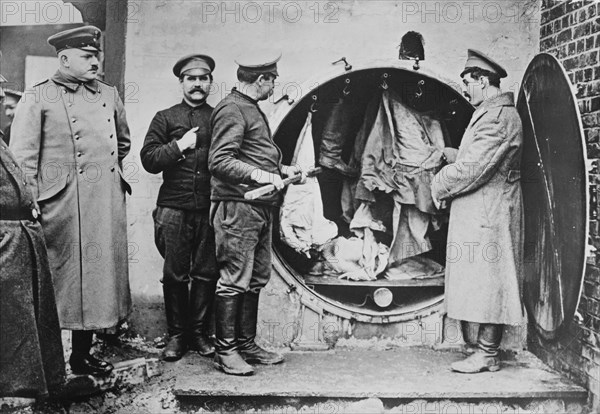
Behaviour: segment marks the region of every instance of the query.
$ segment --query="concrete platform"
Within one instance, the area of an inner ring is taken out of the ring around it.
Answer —
[[[449,367],[451,363],[465,357],[459,352],[444,352],[423,348],[400,348],[386,351],[356,350],[340,350],[321,352],[290,352],[285,354],[286,360],[283,364],[274,366],[255,366],[256,372],[252,377],[238,377],[226,375],[215,370],[211,360],[195,355],[190,355],[175,363],[179,372],[173,391],[177,397],[247,397],[360,399],[373,397],[383,399],[450,399],[454,400],[511,399],[539,399],[544,398],[578,400],[585,400],[587,394],[585,389],[560,376],[542,363],[530,353],[524,351],[503,362],[503,369],[497,372],[472,375],[453,373]]]

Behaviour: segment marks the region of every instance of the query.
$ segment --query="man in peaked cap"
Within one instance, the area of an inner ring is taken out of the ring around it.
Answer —
[[[282,355],[260,348],[255,342],[259,294],[269,280],[271,272],[271,243],[273,218],[282,196],[278,193],[269,194],[251,202],[244,199],[244,193],[270,183],[280,190],[284,186],[281,176],[295,175],[301,171],[296,167],[284,166],[281,162],[281,152],[274,142],[265,116],[257,102],[267,99],[273,92],[274,82],[278,75],[277,66],[280,55],[262,56],[256,53],[249,57],[241,57],[235,60],[239,67],[236,73],[241,87],[236,88],[215,107],[211,118],[212,140],[209,156],[209,168],[213,176],[211,199],[213,203],[211,209],[216,240],[217,261],[220,274],[216,291],[216,334],[214,366],[231,375],[251,375],[254,371],[248,362],[275,364],[283,361]]]
[[[499,349],[504,325],[523,324],[524,312],[521,295],[523,263],[523,218],[520,170],[523,135],[520,117],[515,107],[513,93],[502,93],[499,80],[507,76],[506,71],[497,63],[481,52],[469,49],[465,68],[461,73],[464,94],[477,108],[464,134],[453,164],[443,167],[432,182],[432,197],[437,200],[451,202],[449,229],[447,242],[449,247],[461,246],[457,260],[447,262],[445,300],[448,316],[457,320],[479,323],[477,351],[466,359],[452,364],[452,370],[465,373],[474,373],[486,370],[495,371],[500,370]]]
[[[64,358],[51,272],[42,228],[38,221],[39,216],[38,207],[24,181],[24,175],[4,141],[0,139],[0,229],[2,233],[2,245],[0,249],[0,333],[0,397],[19,397],[44,398],[63,384],[65,376]],[[2,84],[7,80],[0,74],[0,102],[4,95]]]
[[[17,108],[12,126],[11,147],[26,176],[28,185],[41,210],[40,220],[46,236],[50,264],[53,272],[60,324],[62,328],[72,330],[73,351],[70,357],[70,365],[75,374],[105,375],[111,372],[112,365],[90,355],[94,330],[114,327],[129,314],[131,307],[128,273],[127,224],[125,206],[125,192],[132,191],[123,177],[122,163],[130,148],[130,137],[123,104],[115,87],[97,80],[99,66],[100,30],[92,26],[84,26],[58,33],[48,38],[48,43],[57,50],[59,65],[57,72],[50,78],[38,83],[25,92]]]
[[[208,152],[211,137],[209,121],[213,109],[206,101],[210,91],[215,63],[211,57],[203,54],[193,54],[181,58],[174,64],[173,73],[178,79],[184,96],[181,102],[169,108],[156,113],[147,132],[141,154],[141,160],[144,167],[150,173],[163,173],[163,183],[159,192],[156,209],[153,213],[155,228],[155,243],[164,260],[162,283],[169,336],[169,341],[163,353],[163,358],[168,361],[179,360],[189,348],[204,356],[212,356],[215,348],[207,336],[218,272],[216,268],[214,232],[209,222],[210,194],[210,175],[208,169]]]

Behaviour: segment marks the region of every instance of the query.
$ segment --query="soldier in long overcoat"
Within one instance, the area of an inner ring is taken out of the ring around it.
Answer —
[[[65,376],[64,358],[52,279],[42,227],[38,223],[39,213],[38,208],[24,181],[24,176],[4,141],[0,140],[0,397],[25,397],[42,398],[55,391],[63,384]],[[6,80],[0,74],[0,101],[3,96],[1,84]]]
[[[85,374],[106,374],[112,369],[111,365],[89,355],[93,330],[114,327],[129,314],[131,305],[128,275],[127,228],[125,205],[125,192],[130,192],[130,187],[123,178],[122,161],[130,149],[129,131],[122,102],[115,88],[97,80],[100,30],[92,26],[85,26],[56,34],[47,40],[59,54],[59,69],[51,78],[38,83],[25,92],[17,108],[12,128],[11,148],[24,171],[30,188],[41,209],[41,221],[46,237],[55,286],[58,310],[61,328],[73,330],[73,352],[69,361],[74,372]]]
[[[453,364],[452,368],[461,372],[495,371],[500,368],[498,354],[503,325],[521,324],[524,317],[521,293],[523,262],[523,215],[520,179],[520,166],[522,147],[522,123],[515,107],[513,93],[502,93],[499,87],[501,78],[506,76],[505,69],[479,51],[470,50],[465,69],[462,74],[465,94],[476,109],[462,139],[455,162],[444,167],[436,176],[432,184],[432,196],[437,200],[451,202],[449,229],[448,233],[445,300],[448,316],[459,320],[479,323],[478,352],[466,360]]]

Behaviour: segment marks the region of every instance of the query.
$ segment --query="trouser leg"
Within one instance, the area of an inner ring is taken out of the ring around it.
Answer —
[[[497,357],[499,354],[499,350],[502,337],[503,329],[503,325],[497,324],[480,324],[477,344],[479,349],[486,353],[487,355]]]
[[[191,280],[189,304],[189,337],[188,341],[190,348],[203,356],[211,356],[214,352],[214,347],[209,335],[216,285],[219,275],[216,262],[214,230],[210,224],[208,211],[196,213],[194,217],[194,236],[193,243],[195,247],[192,252],[190,276]]]
[[[323,130],[319,154],[319,164],[324,167],[335,170],[344,175],[352,177],[356,176],[359,171],[347,165],[342,159],[342,153],[349,135],[348,126],[350,122],[349,117],[349,109],[343,98],[335,104]]]
[[[193,220],[193,212],[158,206],[154,213],[155,231],[155,241],[157,248],[164,259],[162,284],[163,288],[165,310],[169,340],[163,352],[163,359],[170,361],[178,360],[184,355],[187,349],[187,342],[186,333],[188,321],[187,317],[189,312],[189,288],[190,258],[192,253],[194,225]]]

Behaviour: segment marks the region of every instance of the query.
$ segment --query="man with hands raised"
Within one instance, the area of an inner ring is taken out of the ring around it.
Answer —
[[[217,263],[220,275],[217,283],[215,315],[215,355],[214,364],[216,368],[232,375],[251,375],[254,371],[248,363],[273,364],[283,362],[283,357],[279,354],[265,350],[255,343],[259,293],[269,280],[271,273],[271,251],[273,219],[282,200],[279,191],[250,201],[244,199],[244,193],[271,183],[279,190],[285,186],[281,176],[289,176],[301,173],[300,168],[281,165],[281,152],[274,142],[267,120],[258,103],[272,95],[280,56],[261,56],[254,52],[250,57],[241,57],[235,61],[239,66],[236,74],[241,86],[236,88],[215,107],[211,119],[212,139],[209,156],[209,169],[212,174],[211,215],[215,231]]]
[[[162,357],[169,362],[180,359],[188,348],[204,356],[212,356],[214,348],[207,334],[218,273],[215,258],[214,233],[209,222],[210,194],[210,175],[208,169],[208,152],[210,144],[209,120],[213,109],[206,101],[212,82],[212,72],[216,64],[211,57],[201,54],[193,54],[179,59],[173,68],[173,73],[178,77],[183,94],[182,102],[156,114],[149,128],[141,153],[141,160],[144,167],[150,173],[162,172],[164,180],[159,192],[156,209],[153,213],[155,243],[164,260],[163,275],[162,279],[169,340]]]

